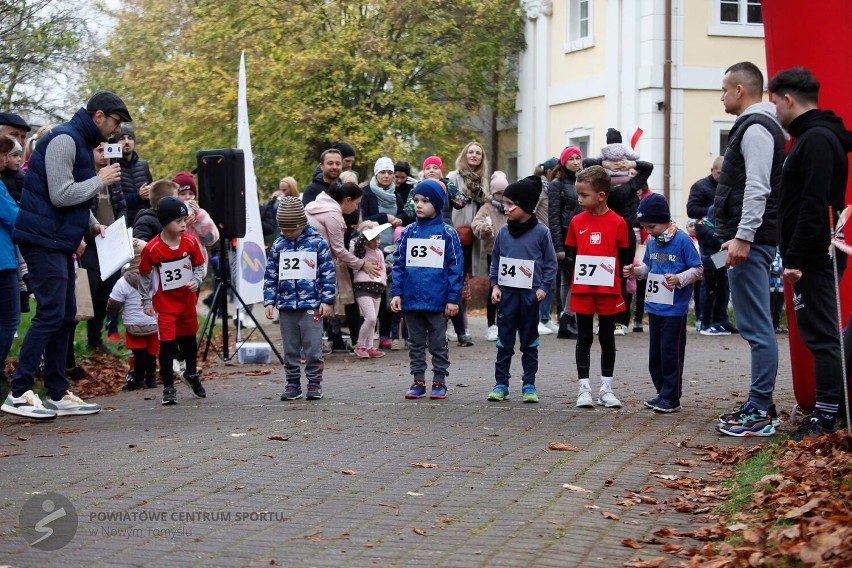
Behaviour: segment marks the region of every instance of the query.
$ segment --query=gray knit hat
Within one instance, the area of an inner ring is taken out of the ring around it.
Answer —
[[[283,196],[279,200],[276,220],[281,231],[301,229],[305,228],[308,224],[306,214],[300,198],[292,196]]]

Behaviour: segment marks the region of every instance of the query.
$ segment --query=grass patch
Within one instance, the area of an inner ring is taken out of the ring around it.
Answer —
[[[767,475],[780,472],[780,468],[772,466],[771,462],[775,457],[776,443],[764,447],[757,454],[734,467],[734,476],[723,485],[733,489],[727,501],[718,507],[717,511],[729,517],[744,508],[751,500],[751,496],[755,491],[763,489],[772,489],[770,484],[759,485],[760,479]]]

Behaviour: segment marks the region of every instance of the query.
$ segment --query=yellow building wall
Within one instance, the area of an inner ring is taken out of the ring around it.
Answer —
[[[597,146],[602,146],[603,142],[599,137],[606,131],[605,122],[605,107],[603,98],[599,97],[550,107],[550,136],[548,142],[549,153],[558,157],[565,144],[566,131],[577,128],[587,128],[592,130],[592,150],[597,152]]]
[[[686,3],[683,20],[683,30],[684,46],[683,61],[678,64],[685,66],[712,67],[721,67],[725,68],[734,63],[742,61],[750,61],[762,69],[766,66],[764,38],[722,36],[708,35],[708,24],[713,21],[713,1],[699,2],[691,0]]]
[[[714,123],[718,123],[722,130],[728,130],[730,125],[735,121],[736,117],[725,113],[720,99],[721,89],[718,91],[702,91],[694,90],[685,92],[683,98],[683,185],[686,196],[695,181],[709,174],[712,161],[717,155],[717,141],[718,133],[714,128]]]
[[[553,2],[552,23],[550,38],[550,85],[555,85],[601,74],[606,67],[606,0],[598,0],[594,3],[593,20],[593,30],[594,46],[566,53],[564,48],[568,40],[567,13],[567,2],[558,0]]]

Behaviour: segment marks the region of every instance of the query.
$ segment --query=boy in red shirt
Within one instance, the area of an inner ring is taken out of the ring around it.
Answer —
[[[578,334],[575,353],[580,386],[576,407],[594,408],[590,384],[590,352],[594,336],[593,326],[594,314],[598,314],[599,330],[598,340],[601,347],[601,385],[597,404],[609,408],[619,408],[622,404],[612,392],[612,385],[616,352],[614,339],[615,315],[625,310],[625,303],[621,294],[621,266],[632,265],[626,221],[607,207],[607,200],[611,185],[610,177],[602,166],[590,166],[576,175],[576,191],[579,205],[585,210],[573,218],[566,232],[566,257],[575,256],[570,309],[577,314]]]
[[[197,349],[195,335],[198,329],[196,309],[197,291],[201,283],[204,261],[200,246],[195,238],[185,233],[188,214],[187,205],[175,197],[167,196],[158,203],[157,214],[163,230],[143,248],[139,267],[140,277],[138,286],[146,315],[157,316],[160,345],[159,357],[161,378],[164,386],[162,405],[177,404],[174,383],[173,363],[179,344],[181,352],[186,356],[186,370],[182,376],[190,385],[194,394],[203,399],[207,395],[197,372],[196,353]]]

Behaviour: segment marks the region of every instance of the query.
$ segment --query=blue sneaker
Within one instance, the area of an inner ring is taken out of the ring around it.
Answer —
[[[303,394],[301,387],[299,383],[288,383],[285,388],[280,397],[280,400],[283,401],[296,400],[302,398]]]
[[[660,400],[659,394],[651,399],[644,401],[643,400],[643,404],[646,408],[653,409],[661,399]]]
[[[501,384],[497,384],[488,395],[488,401],[502,401],[508,399],[509,393],[508,387]]]
[[[424,380],[415,380],[411,387],[404,396],[407,399],[417,399],[425,396],[426,389]]]
[[[445,382],[433,381],[431,389],[430,399],[442,399],[446,398],[447,388]]]
[[[522,390],[523,398],[523,403],[538,403],[539,401],[536,390],[535,385],[531,383],[523,384]]]
[[[666,413],[671,413],[678,412],[680,408],[679,402],[666,399],[662,398],[659,398],[658,402],[654,405],[653,409],[655,412]]]
[[[742,411],[749,403],[747,402],[736,407],[730,412],[719,415],[719,423],[736,423],[737,421],[736,415]],[[772,425],[777,427],[781,422],[775,405],[774,403],[769,405],[767,410],[767,414],[772,420]]]

